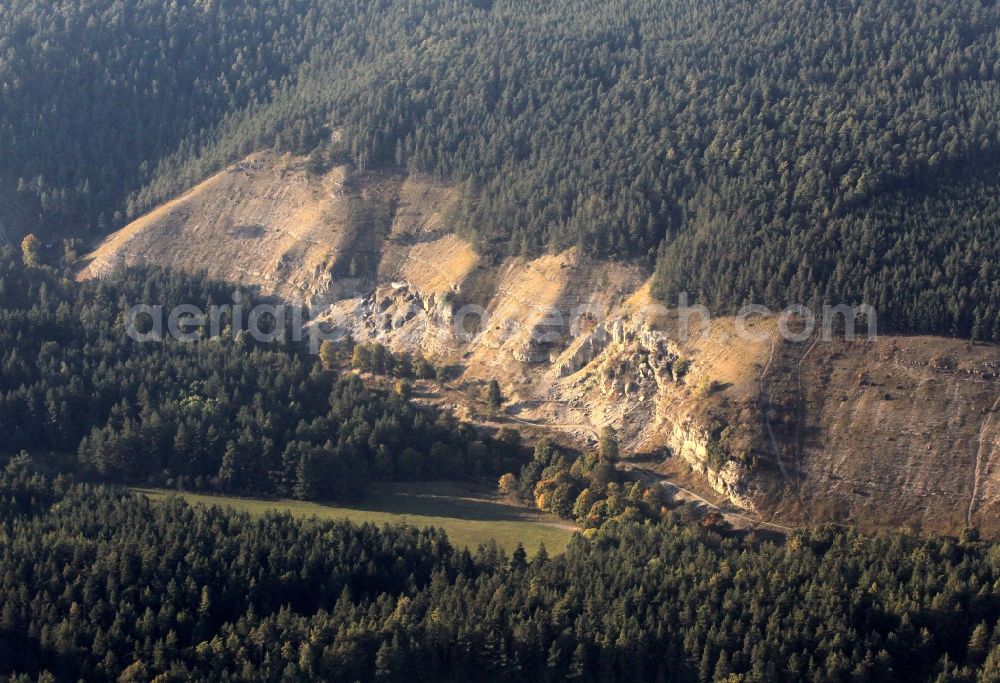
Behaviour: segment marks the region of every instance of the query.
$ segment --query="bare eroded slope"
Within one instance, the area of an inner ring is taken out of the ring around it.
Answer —
[[[754,516],[790,523],[853,521],[868,527],[904,525],[952,533],[971,523],[992,535],[1000,534],[1000,355],[997,348],[938,338],[883,336],[874,341],[782,342],[772,315],[748,321],[754,339],[739,336],[734,319],[691,320],[685,337],[678,316],[659,309],[648,295],[648,273],[630,264],[588,261],[572,250],[535,259],[515,258],[493,265],[447,225],[458,190],[427,178],[358,173],[344,166],[319,175],[308,173],[302,160],[261,154],[229,168],[103,241],[89,257],[81,277],[103,276],[122,266],[155,263],[258,287],[265,293],[310,304],[319,325],[348,327],[357,340],[376,340],[398,351],[424,353],[440,365],[455,365],[458,376],[440,388],[439,400],[466,415],[481,414],[475,397],[489,379],[498,378],[509,401],[497,422],[544,426],[576,445],[591,443],[604,424],[618,428],[626,454],[653,453],[655,471],[728,498]]]

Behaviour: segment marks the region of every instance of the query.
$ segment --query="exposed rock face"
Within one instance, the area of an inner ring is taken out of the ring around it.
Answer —
[[[707,432],[688,425],[675,424],[670,434],[669,443],[674,453],[681,457],[697,472],[702,475],[713,489],[747,511],[760,514],[750,491],[752,476],[746,467],[733,461],[727,462],[721,470],[713,469],[709,462],[708,447],[710,436]]]
[[[556,366],[556,371],[559,377],[565,377],[581,370],[594,360],[607,346],[610,336],[604,326],[600,325],[596,330],[582,339],[569,354],[567,358],[559,362]]]
[[[971,523],[992,535],[1000,534],[1000,355],[996,348],[928,337],[881,337],[876,341],[782,344],[774,316],[761,316],[741,325],[756,336],[746,339],[733,319],[716,318],[685,336],[679,320],[657,312],[648,294],[648,273],[633,265],[587,260],[572,250],[535,259],[514,258],[486,264],[468,242],[448,231],[446,217],[459,191],[426,178],[359,173],[345,166],[318,177],[305,172],[303,160],[262,154],[228,169],[108,238],[95,250],[80,277],[103,276],[119,267],[155,263],[260,288],[263,293],[310,304],[315,325],[349,330],[359,341],[376,341],[402,352],[420,352],[437,364],[457,367],[460,382],[474,385],[498,378],[518,419],[547,424],[583,447],[606,424],[618,429],[624,452],[673,453],[701,476],[705,484],[740,506],[792,522],[851,521],[870,526],[907,524],[952,533]],[[715,439],[719,425],[727,426],[722,457]]]

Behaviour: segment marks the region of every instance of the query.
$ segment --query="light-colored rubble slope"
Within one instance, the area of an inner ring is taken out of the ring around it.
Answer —
[[[213,277],[260,288],[263,293],[298,301],[341,295],[375,280],[373,267],[378,264],[386,225],[381,225],[383,215],[388,218],[398,198],[409,198],[414,221],[419,221],[421,195],[434,193],[415,179],[404,183],[398,178],[373,173],[359,178],[349,167],[340,166],[318,175],[307,172],[305,160],[258,153],[230,167],[108,237],[92,253],[81,277],[101,276],[117,268],[149,263],[190,271],[204,271]]]
[[[459,195],[457,189],[431,179],[334,169],[319,176],[308,174],[301,159],[257,155],[208,180],[105,240],[92,255],[80,277],[101,276],[120,266],[154,263],[259,287],[264,293],[309,302],[318,325],[349,328],[356,339],[378,341],[399,352],[419,352],[458,373],[441,391],[442,401],[472,404],[487,381],[497,378],[509,400],[501,418],[512,424],[543,425],[580,447],[592,442],[605,424],[618,428],[625,453],[650,453],[693,470],[705,490],[712,488],[755,515],[793,523],[853,521],[868,527],[905,525],[954,533],[970,522],[991,535],[1000,535],[1000,390],[998,349],[937,338],[884,336],[875,341],[782,342],[773,315],[750,319],[742,336],[734,318],[706,321],[666,311],[648,296],[648,273],[633,265],[589,260],[571,250],[534,259],[516,258],[492,265],[452,231],[447,219]]]

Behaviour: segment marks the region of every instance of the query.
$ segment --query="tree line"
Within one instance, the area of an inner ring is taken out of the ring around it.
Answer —
[[[0,18],[0,79],[5,105],[0,116],[0,212],[11,198],[46,228],[78,235],[101,233],[177,194],[227,163],[265,147],[309,155],[311,169],[332,163],[429,173],[462,185],[464,197],[446,221],[492,258],[576,247],[595,257],[630,258],[657,267],[654,292],[668,301],[685,291],[717,311],[730,311],[748,301],[773,306],[818,301],[877,305],[887,328],[998,340],[996,279],[995,164],[1000,141],[1000,6],[978,0],[946,0],[701,2],[696,0],[615,2],[557,0],[528,7],[512,0],[390,0],[326,3],[307,0],[176,2],[166,12],[155,2],[15,0]]]
[[[191,506],[179,499],[153,503],[139,495],[37,474],[29,458],[14,458],[0,474],[0,675],[14,680],[220,681],[224,680],[493,681],[926,681],[987,683],[1000,677],[999,547],[974,537],[922,539],[899,532],[874,535],[825,528],[796,532],[783,543],[725,536],[672,515],[659,523],[612,522],[587,537],[576,535],[564,554],[551,556],[541,548],[530,561],[521,547],[508,556],[492,542],[471,551],[453,548],[440,530],[296,519],[285,513],[254,516],[217,507]]]
[[[496,476],[522,461],[521,445],[515,441],[493,439],[443,413],[417,407],[396,393],[367,389],[358,377],[324,369],[322,361],[291,341],[257,344],[243,330],[233,335],[227,313],[222,336],[193,343],[165,340],[161,343],[138,342],[126,334],[126,313],[133,304],[154,302],[169,310],[182,302],[207,310],[211,304],[232,302],[233,286],[155,269],[126,272],[111,280],[76,283],[64,272],[44,265],[25,265],[8,247],[0,250],[0,428],[6,436],[2,451],[53,452],[65,469],[74,464],[109,480],[182,488],[318,499],[343,499],[363,495],[368,481]]]
[[[575,522],[587,530],[597,529],[609,522],[629,522],[658,521],[669,516],[672,506],[657,483],[650,485],[635,479],[617,467],[618,457],[617,435],[612,427],[606,427],[602,432],[597,449],[580,454],[571,453],[545,440],[535,447],[531,459],[523,464],[518,474],[507,472],[498,479],[498,490],[501,494],[534,506],[538,509]],[[729,527],[725,521],[713,515],[703,517],[703,524],[722,529]]]

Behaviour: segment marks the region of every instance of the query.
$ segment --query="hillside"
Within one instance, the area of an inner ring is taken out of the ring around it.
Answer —
[[[449,217],[462,196],[460,188],[416,175],[365,173],[342,167],[310,175],[302,158],[258,154],[225,170],[104,240],[87,259],[81,278],[106,275],[117,267],[156,263],[241,283],[290,300],[306,300],[320,326],[348,326],[358,341],[378,341],[397,351],[426,353],[438,366],[456,366],[455,379],[427,388],[425,399],[485,422],[542,427],[579,446],[591,443],[604,424],[616,427],[627,455],[654,454],[653,472],[723,496],[754,516],[789,523],[850,520],[871,527],[907,525],[927,531],[956,532],[969,523],[991,534],[1000,534],[1000,457],[995,398],[1000,395],[997,348],[942,338],[883,335],[875,341],[782,343],[773,316],[750,319],[756,342],[737,337],[734,318],[715,318],[704,333],[680,339],[679,320],[660,309],[649,295],[649,272],[637,266],[589,259],[573,249],[537,258],[515,257],[494,262],[449,230]],[[477,399],[491,378],[499,378],[507,402],[500,416],[487,417]]]
[[[152,253],[158,265],[206,271],[217,278],[240,283],[265,285],[266,292],[301,301],[329,284],[340,256],[358,236],[353,214],[367,201],[361,193],[350,194],[343,188],[348,173],[342,166],[318,178],[310,177],[301,164],[261,154],[234,165],[108,238],[95,253],[86,274],[103,274],[148,260]],[[367,194],[383,190],[375,184],[366,190]]]
[[[644,0],[626,3],[561,0],[534,5],[503,1],[434,0],[324,3],[315,0],[179,2],[165,14],[158,2],[17,0],[0,17],[0,146],[0,195],[14,193],[33,221],[27,228],[56,243],[63,235],[96,239],[156,208],[253,151],[267,149],[309,157],[311,168],[352,166],[364,174],[380,169],[462,188],[462,199],[449,209],[448,226],[491,260],[565,253],[656,266],[651,293],[672,304],[684,292],[719,314],[731,314],[748,299],[776,308],[798,303],[877,304],[886,330],[1000,341],[1000,286],[996,161],[1000,143],[1000,5],[976,0],[845,2]],[[352,243],[351,223],[328,227],[315,217],[301,217],[315,246],[305,257],[322,270],[328,228]],[[356,274],[370,268],[367,256],[333,267]],[[280,279],[280,266],[250,264]]]
[[[0,470],[0,500],[5,522],[0,582],[4,627],[0,632],[0,675],[12,680],[279,681],[317,680],[404,683],[408,681],[676,681],[775,680],[781,681],[934,680],[992,683],[1000,673],[997,543],[828,529],[794,532],[785,544],[728,537],[672,514],[658,524],[613,523],[589,536],[575,535],[563,552],[508,553],[488,542],[469,553],[440,529],[391,524],[378,526],[287,514],[247,514],[259,504],[191,505],[178,495],[157,501],[105,486],[65,486],[39,475],[21,458]]]
[[[246,681],[683,683],[870,682],[1000,683],[1000,0],[0,0],[0,683]]]

